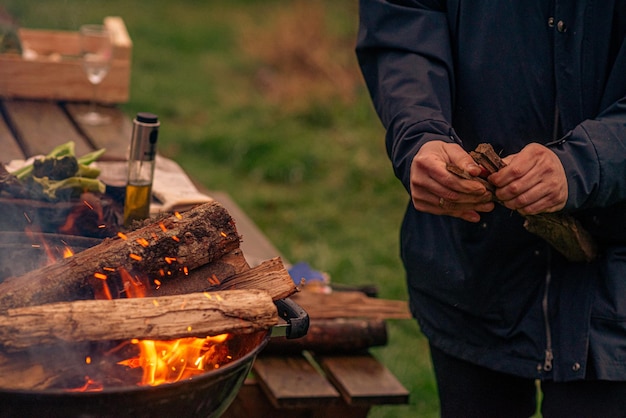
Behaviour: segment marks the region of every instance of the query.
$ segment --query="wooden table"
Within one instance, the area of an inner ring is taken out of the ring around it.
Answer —
[[[231,406],[224,414],[225,418],[282,417],[366,417],[371,406],[386,404],[404,404],[408,402],[408,392],[389,370],[366,351],[339,355],[316,355],[307,351],[286,355],[259,355],[254,364],[253,375],[248,378]],[[49,152],[53,147],[71,140],[76,143],[76,154],[80,155],[96,149],[106,148],[105,160],[125,160],[131,135],[132,125],[128,117],[115,107],[105,108],[106,113],[112,118],[112,123],[106,126],[92,127],[81,125],[76,116],[87,109],[87,104],[24,100],[2,100],[0,104],[0,159],[4,162]],[[244,237],[241,248],[250,265],[281,255],[278,251],[253,222],[224,191],[208,191],[209,195],[224,205],[236,222],[238,231]]]

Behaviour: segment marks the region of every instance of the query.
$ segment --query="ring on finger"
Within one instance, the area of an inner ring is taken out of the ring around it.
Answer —
[[[443,208],[445,204],[445,201],[443,197],[440,197],[438,205],[441,208]]]

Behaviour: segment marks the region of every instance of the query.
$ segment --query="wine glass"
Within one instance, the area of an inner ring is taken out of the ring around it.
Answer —
[[[113,47],[111,35],[107,28],[103,25],[99,24],[85,24],[79,28],[81,52],[83,67],[89,81],[93,87],[93,95],[89,111],[85,114],[78,116],[80,121],[89,125],[100,125],[108,123],[111,118],[98,112],[96,107],[97,97],[97,88],[107,74],[111,64],[113,52]]]

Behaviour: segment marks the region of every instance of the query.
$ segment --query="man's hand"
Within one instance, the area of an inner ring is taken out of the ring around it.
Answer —
[[[547,212],[556,212],[564,207],[568,196],[568,189],[567,180],[564,169],[557,155],[548,148],[535,142],[524,147],[519,153],[510,155],[502,159],[508,165],[488,177],[489,182],[496,186],[496,197],[508,208],[519,211],[523,215],[532,215]]]
[[[446,170],[449,164],[457,166],[473,176],[481,175],[481,169],[467,152],[457,144],[453,144],[440,141],[432,141],[423,145],[412,161],[410,180],[410,190],[413,204],[416,210],[438,215],[447,215],[460,218],[472,222],[478,222],[480,218],[479,212],[488,212],[493,210],[492,194],[479,182],[462,178]]]

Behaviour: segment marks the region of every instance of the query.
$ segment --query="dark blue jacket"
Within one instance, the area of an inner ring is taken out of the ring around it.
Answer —
[[[538,237],[525,231],[521,215],[499,206],[475,225],[455,218],[417,212],[409,203],[401,233],[401,255],[406,268],[412,310],[431,343],[449,353],[488,367],[526,377],[565,381],[593,377],[626,381],[626,144],[626,0],[361,0],[357,56],[374,104],[387,131],[386,146],[396,174],[408,190],[411,161],[422,144],[433,139],[459,143],[468,151],[481,142],[491,143],[503,156],[517,152],[530,142],[549,144],[563,162],[568,180],[569,195],[565,210],[581,219],[601,243],[601,256],[593,263],[570,263]]]

